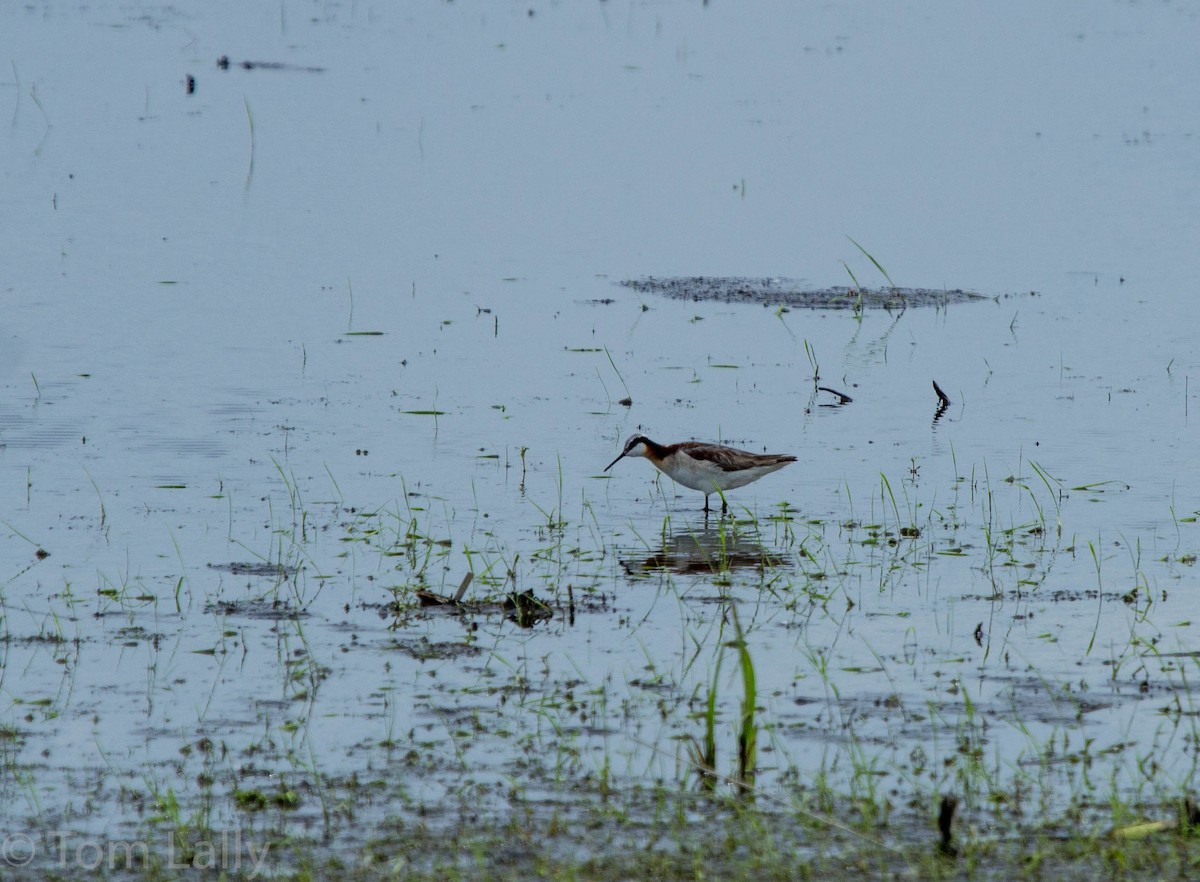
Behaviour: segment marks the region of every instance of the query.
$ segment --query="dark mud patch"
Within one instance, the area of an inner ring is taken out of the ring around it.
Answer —
[[[432,641],[424,637],[414,639],[396,641],[394,645],[395,649],[419,661],[439,661],[478,656],[482,653],[482,649],[476,645],[470,643],[447,641]]]
[[[205,604],[204,613],[230,617],[239,617],[262,620],[292,620],[308,615],[305,611],[297,609],[290,603],[280,600],[247,600],[243,601],[221,600]]]
[[[607,595],[600,594],[598,599],[585,594],[577,605],[573,587],[567,585],[567,604],[540,599],[530,590],[509,593],[498,601],[464,601],[460,599],[462,589],[454,598],[425,590],[416,590],[414,594],[422,611],[444,611],[450,614],[474,616],[500,612],[508,619],[523,627],[531,627],[537,623],[546,621],[565,612],[569,623],[573,624],[576,607],[586,610],[607,610]],[[411,606],[396,601],[382,608],[397,616],[412,612]]]
[[[210,569],[227,572],[234,575],[267,578],[290,578],[298,572],[298,567],[276,563],[252,562],[231,562],[224,564],[207,564]]]
[[[826,288],[813,288],[798,280],[782,278],[709,277],[648,277],[622,281],[622,285],[641,293],[658,295],[680,300],[754,304],[802,309],[857,309],[866,308],[900,310],[910,307],[942,307],[952,304],[983,301],[990,298],[964,289],[887,288],[875,289],[838,286]]]
[[[149,642],[156,650],[165,638],[164,634],[156,632],[151,632],[140,626],[135,625],[119,629],[116,633],[116,641],[127,647],[134,647],[139,645],[143,642]]]

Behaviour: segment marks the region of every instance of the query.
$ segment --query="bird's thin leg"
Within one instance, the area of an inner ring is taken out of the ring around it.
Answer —
[[[727,502],[723,496],[722,501],[722,513],[724,516],[728,511],[728,507]]]
[[[705,494],[704,500],[705,499],[703,511],[706,513],[710,511],[709,504],[709,495]]]

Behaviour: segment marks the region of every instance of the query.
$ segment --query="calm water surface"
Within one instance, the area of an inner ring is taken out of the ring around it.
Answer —
[[[120,835],[143,821],[142,800],[173,791],[190,806],[203,799],[200,771],[215,777],[215,824],[236,822],[233,789],[390,772],[412,801],[382,802],[378,815],[516,778],[528,758],[560,756],[570,781],[607,769],[619,784],[687,776],[684,745],[714,676],[720,689],[720,768],[729,767],[740,682],[727,644],[735,605],[757,673],[763,787],[827,772],[846,789],[865,766],[901,794],[968,788],[962,753],[978,752],[1002,789],[1036,779],[1051,810],[1095,793],[1046,757],[1090,752],[1093,774],[1127,799],[1193,787],[1198,526],[1197,185],[1197,11],[1186,4],[756,6],[659,3],[387,6],[333,4],[13,7],[0,11],[6,127],[0,173],[7,209],[0,356],[0,595],[5,633],[2,689],[8,826]],[[820,285],[887,282],[847,236],[863,244],[899,285],[972,288],[990,299],[937,310],[819,312],[655,299],[616,284],[642,275],[788,275]],[[638,460],[600,472],[634,430],[662,441],[698,438],[799,455],[798,464],[730,495],[737,521],[703,520],[700,495],[675,488]],[[514,584],[551,603],[554,617],[524,629],[498,606]],[[416,587],[450,594],[472,570],[469,616],[419,610]],[[428,767],[399,764],[383,742],[416,750]],[[854,398],[837,408],[813,378]],[[953,399],[938,419],[932,379]],[[295,823],[321,814],[307,796]]]

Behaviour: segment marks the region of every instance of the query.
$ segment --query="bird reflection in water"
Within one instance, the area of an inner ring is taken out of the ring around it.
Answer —
[[[631,575],[652,570],[667,570],[680,575],[703,575],[724,572],[734,569],[763,569],[782,566],[790,562],[787,557],[765,547],[755,536],[754,532],[744,533],[725,522],[712,527],[706,523],[682,528],[663,536],[662,546],[648,557],[622,559],[622,566]]]

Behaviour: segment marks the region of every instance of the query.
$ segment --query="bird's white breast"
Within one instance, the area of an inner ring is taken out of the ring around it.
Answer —
[[[727,490],[741,487],[781,467],[783,463],[756,466],[734,471],[727,471],[707,460],[693,458],[683,451],[677,451],[661,463],[654,463],[658,468],[682,486],[708,494],[718,489]]]

